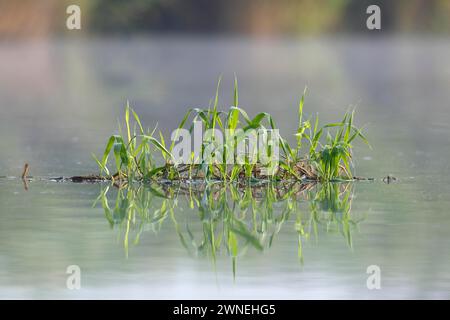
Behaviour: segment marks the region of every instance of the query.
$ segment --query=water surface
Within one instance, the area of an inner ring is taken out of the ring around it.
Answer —
[[[19,179],[0,178],[0,298],[282,298],[448,298],[450,294],[450,213],[449,155],[450,41],[446,38],[303,39],[185,38],[149,38],[129,39],[77,39],[0,43],[0,176],[19,176],[24,162],[30,162],[32,176],[43,177],[91,173],[97,170],[90,153],[100,154],[109,135],[115,131],[127,98],[148,127],[157,124],[167,135],[177,124],[183,112],[190,106],[206,106],[213,95],[218,74],[224,74],[222,104],[225,108],[230,104],[233,72],[237,73],[240,86],[240,104],[252,113],[267,111],[274,114],[284,136],[295,130],[296,104],[305,85],[309,88],[305,109],[309,116],[319,112],[322,122],[335,121],[351,104],[357,106],[357,122],[364,125],[374,150],[357,143],[355,153],[356,174],[377,178],[374,183],[356,183],[351,186],[351,218],[359,222],[351,226],[351,242],[334,219],[329,225],[322,219],[316,231],[307,224],[316,191],[309,197],[300,197],[297,208],[288,216],[282,216],[287,200],[274,203],[272,215],[254,230],[251,211],[236,214],[261,242],[262,250],[241,233],[239,250],[233,272],[233,255],[223,243],[214,255],[206,247],[198,252],[190,241],[187,249],[181,240],[179,230],[189,240],[188,225],[198,247],[202,242],[206,220],[197,204],[191,210],[189,198],[169,199],[173,212],[157,223],[151,219],[160,210],[163,199],[157,197],[148,210],[149,217],[128,219],[127,212],[110,222],[101,201],[94,203],[108,185],[101,184],[77,184],[31,181],[27,192]],[[81,290],[67,290],[66,267],[79,264],[82,274]],[[366,269],[370,264],[381,267],[381,290],[368,290]],[[342,218],[338,209],[321,206],[318,213],[322,217],[333,213]],[[380,179],[388,173],[398,177],[399,183],[385,184]],[[111,189],[106,196],[112,208],[117,200],[117,190]],[[299,215],[305,226],[301,238],[302,250],[299,258]],[[260,218],[265,210],[257,209],[255,214]]]

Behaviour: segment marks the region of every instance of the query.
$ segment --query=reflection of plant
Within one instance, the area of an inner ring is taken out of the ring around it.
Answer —
[[[353,218],[351,215],[352,193],[350,189],[351,185],[347,184],[333,184],[329,183],[323,185],[321,189],[314,195],[310,203],[310,209],[317,223],[326,226],[326,231],[336,231],[341,233],[346,239],[349,246],[352,247],[352,240],[351,231],[353,227],[357,227],[358,223],[362,221],[362,218],[358,219]]]
[[[317,240],[319,226],[323,225],[327,231],[339,230],[352,246],[350,229],[360,222],[351,217],[350,212],[352,198],[351,194],[352,184],[326,184],[322,185],[293,183],[286,185],[269,183],[250,186],[217,184],[180,185],[163,185],[159,184],[131,186],[117,190],[114,206],[110,206],[108,198],[109,186],[103,190],[98,199],[102,204],[107,219],[112,227],[117,225],[122,235],[127,255],[131,232],[134,232],[133,243],[137,244],[143,230],[150,229],[157,233],[168,216],[172,221],[181,243],[192,256],[209,256],[215,264],[217,255],[226,252],[231,258],[235,274],[237,258],[245,253],[249,247],[262,251],[272,246],[274,240],[284,224],[290,221],[291,216],[295,216],[295,229],[298,234],[298,255],[301,262],[303,261],[302,243],[313,234]],[[189,208],[199,219],[186,218],[185,224],[179,222],[178,207],[183,210]],[[201,222],[201,232],[195,232],[192,224]]]

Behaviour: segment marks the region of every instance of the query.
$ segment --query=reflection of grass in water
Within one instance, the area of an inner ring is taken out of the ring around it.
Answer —
[[[108,197],[109,186],[103,190],[97,200],[101,202],[110,226],[119,228],[119,237],[122,238],[127,256],[129,243],[137,244],[143,231],[149,229],[156,233],[160,231],[162,225],[169,218],[172,222],[183,246],[191,256],[207,256],[215,263],[217,255],[224,252],[231,257],[234,275],[238,257],[244,255],[249,247],[262,251],[272,246],[283,225],[289,222],[291,215],[295,217],[294,227],[298,234],[298,258],[303,264],[303,242],[313,236],[317,241],[320,226],[328,232],[336,231],[342,234],[351,248],[352,246],[351,230],[362,220],[355,220],[350,214],[352,199],[352,184],[301,184],[297,183],[281,184],[260,184],[251,186],[217,184],[165,185],[160,184],[131,186],[119,189],[113,205]],[[185,224],[179,223],[179,212],[186,207],[196,213],[198,219],[193,220],[188,218]],[[197,231],[192,225],[201,222],[201,232]]]
[[[336,231],[342,234],[345,238],[349,247],[353,247],[351,229],[356,228],[359,222],[364,218],[356,219],[351,216],[352,192],[350,184],[325,184],[312,198],[310,205],[310,209],[316,223],[327,226],[326,227],[327,232]]]

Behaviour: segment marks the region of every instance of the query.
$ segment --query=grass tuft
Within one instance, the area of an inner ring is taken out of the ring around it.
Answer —
[[[165,179],[172,180],[195,180],[237,182],[267,180],[297,180],[328,182],[354,179],[352,171],[353,142],[358,139],[370,146],[361,129],[354,125],[354,110],[348,111],[340,122],[319,125],[319,117],[305,119],[304,108],[306,88],[298,104],[298,124],[295,134],[296,144],[291,146],[286,138],[279,136],[280,154],[279,163],[274,175],[266,176],[262,173],[270,164],[264,164],[259,161],[253,162],[244,155],[244,163],[231,165],[218,160],[207,163],[194,158],[195,154],[191,155],[192,164],[178,164],[172,154],[181,129],[186,129],[192,132],[196,121],[201,122],[203,129],[229,129],[235,138],[221,143],[214,134],[203,139],[201,146],[201,159],[205,158],[206,146],[212,146],[216,149],[221,147],[223,160],[231,156],[236,160],[236,154],[229,154],[244,137],[249,130],[270,129],[277,129],[274,119],[269,113],[261,112],[252,118],[239,105],[238,83],[235,77],[233,91],[233,105],[226,111],[220,111],[219,105],[220,79],[217,84],[216,93],[211,105],[207,109],[199,108],[189,109],[182,119],[175,133],[175,138],[168,147],[161,132],[155,137],[155,129],[145,131],[138,115],[126,102],[124,127],[119,124],[119,134],[110,136],[101,159],[93,156],[100,169],[100,174],[116,182],[125,183],[137,181],[146,182]],[[110,169],[109,159],[112,154],[114,161],[114,170]],[[265,154],[270,155],[272,151],[269,145]]]

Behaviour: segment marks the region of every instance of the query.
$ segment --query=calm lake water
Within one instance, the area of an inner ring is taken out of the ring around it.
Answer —
[[[450,38],[320,38],[316,39],[176,38],[143,37],[130,39],[67,39],[0,43],[0,177],[0,298],[157,298],[269,298],[273,299],[326,298],[450,298],[450,89]],[[154,189],[137,187],[119,192],[105,184],[76,184],[31,180],[27,191],[18,177],[25,162],[29,162],[34,177],[66,176],[98,172],[90,153],[100,154],[110,134],[115,132],[127,98],[149,128],[157,123],[166,136],[175,128],[188,107],[207,105],[214,93],[218,75],[223,74],[222,107],[229,107],[234,72],[238,75],[241,105],[251,113],[266,111],[274,115],[283,135],[288,135],[295,130],[296,106],[304,86],[309,88],[304,111],[311,116],[319,113],[322,123],[338,120],[350,105],[357,106],[356,123],[364,126],[373,150],[358,142],[355,146],[355,175],[374,177],[376,181],[324,187],[314,186],[294,199],[276,201],[263,192],[263,197],[256,199],[244,191],[214,190],[190,199],[184,194],[167,200],[157,197]],[[81,270],[81,290],[69,290],[66,286],[68,265],[78,265]],[[366,269],[372,265],[380,266],[381,290],[368,290]],[[384,184],[380,179],[390,173],[399,179],[398,183]]]

